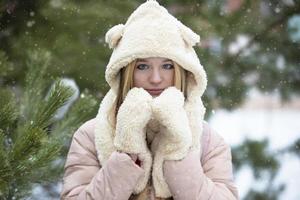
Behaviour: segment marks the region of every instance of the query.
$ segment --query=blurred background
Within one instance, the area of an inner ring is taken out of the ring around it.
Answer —
[[[103,96],[109,88],[104,79],[105,68],[112,51],[105,42],[105,32],[114,25],[125,22],[130,14],[144,0],[68,0],[0,0],[0,162],[0,199],[59,199],[62,183],[63,166],[72,135],[83,122],[94,117]],[[215,130],[231,145],[233,157],[235,181],[238,187],[241,199],[248,200],[296,200],[300,199],[299,185],[300,181],[300,2],[296,0],[169,0],[160,0],[159,3],[166,7],[171,13],[201,36],[201,43],[195,48],[208,76],[208,86],[203,98],[207,110],[206,119]]]

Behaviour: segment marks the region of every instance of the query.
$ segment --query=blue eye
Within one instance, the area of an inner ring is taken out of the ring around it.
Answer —
[[[164,64],[163,67],[165,69],[173,69],[174,67],[174,65],[172,64]]]
[[[148,65],[144,64],[140,64],[135,67],[140,70],[144,70],[149,68]]]

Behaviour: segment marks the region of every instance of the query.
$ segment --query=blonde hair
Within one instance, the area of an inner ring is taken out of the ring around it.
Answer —
[[[135,67],[137,61],[135,59],[134,61],[130,63],[125,67],[121,68],[119,76],[120,76],[119,84],[119,88],[116,100],[114,105],[110,111],[109,116],[109,120],[112,125],[115,126],[116,118],[118,111],[119,108],[123,102],[128,92],[132,87],[133,89],[133,74]],[[187,97],[187,83],[186,81],[187,71],[173,61],[174,69],[174,86],[178,89],[184,94],[185,98]]]

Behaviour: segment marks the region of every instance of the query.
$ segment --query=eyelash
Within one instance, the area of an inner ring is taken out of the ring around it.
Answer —
[[[142,66],[147,66],[148,68],[148,65],[144,64],[139,64],[139,66],[138,64],[136,68],[140,70],[145,70],[144,68],[142,69],[139,67]]]
[[[169,70],[174,68],[174,65],[172,64],[164,64],[163,67],[164,69]],[[136,68],[140,70],[145,70],[145,68],[141,69],[140,66],[146,66],[148,70],[149,66],[145,64],[139,64],[139,66],[138,64]],[[168,67],[166,69],[166,66],[170,66]]]
[[[174,67],[174,65],[172,64],[165,64],[162,66],[166,67],[164,66],[170,66],[170,67],[166,69],[173,69]]]

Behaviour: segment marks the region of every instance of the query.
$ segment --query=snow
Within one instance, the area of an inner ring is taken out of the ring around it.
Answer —
[[[295,15],[290,18],[289,17],[288,24],[288,29],[290,33],[289,34],[290,37],[293,42],[299,42],[300,40],[300,15],[298,14],[299,15]]]
[[[249,139],[261,141],[266,138],[269,139],[269,151],[276,151],[284,148],[292,144],[298,139],[300,138],[300,107],[282,106],[278,106],[279,104],[278,95],[274,94],[265,95],[261,94],[257,95],[257,91],[252,91],[249,97],[248,106],[242,107],[230,112],[222,109],[215,110],[209,121],[210,126],[216,130],[224,139],[229,144],[233,147],[241,144],[245,139]],[[273,184],[278,186],[282,183],[286,184],[286,187],[279,198],[281,200],[285,199],[294,200],[300,199],[300,193],[298,192],[300,183],[300,159],[295,154],[285,153],[279,157],[281,166]],[[249,166],[244,166],[237,172],[235,172],[235,181],[237,185],[241,199],[245,196],[249,189],[255,185],[255,189],[262,190],[267,186],[263,181],[256,181],[253,176],[252,171]],[[253,101],[258,101],[261,103],[253,103]]]
[[[231,54],[237,54],[240,50],[245,48],[248,44],[250,40],[250,38],[248,36],[244,35],[238,35],[235,42],[231,43],[229,46],[228,52]]]
[[[62,119],[63,117],[67,112],[70,107],[76,100],[79,96],[80,91],[78,86],[74,80],[75,79],[67,78],[62,78],[61,81],[63,85],[69,87],[73,90],[73,94],[68,100],[62,107],[58,109],[54,117],[56,118],[54,119]],[[52,86],[53,88],[54,84],[54,82]]]
[[[234,146],[241,144],[246,138],[254,140],[262,140],[266,138],[270,140],[270,144],[271,150],[277,150],[292,144],[300,137],[300,125],[299,121],[300,117],[300,111],[294,110],[279,109],[277,110],[245,110],[240,109],[230,112],[223,110],[214,110],[215,113],[211,119],[209,123],[218,133],[224,137],[225,141]]]

